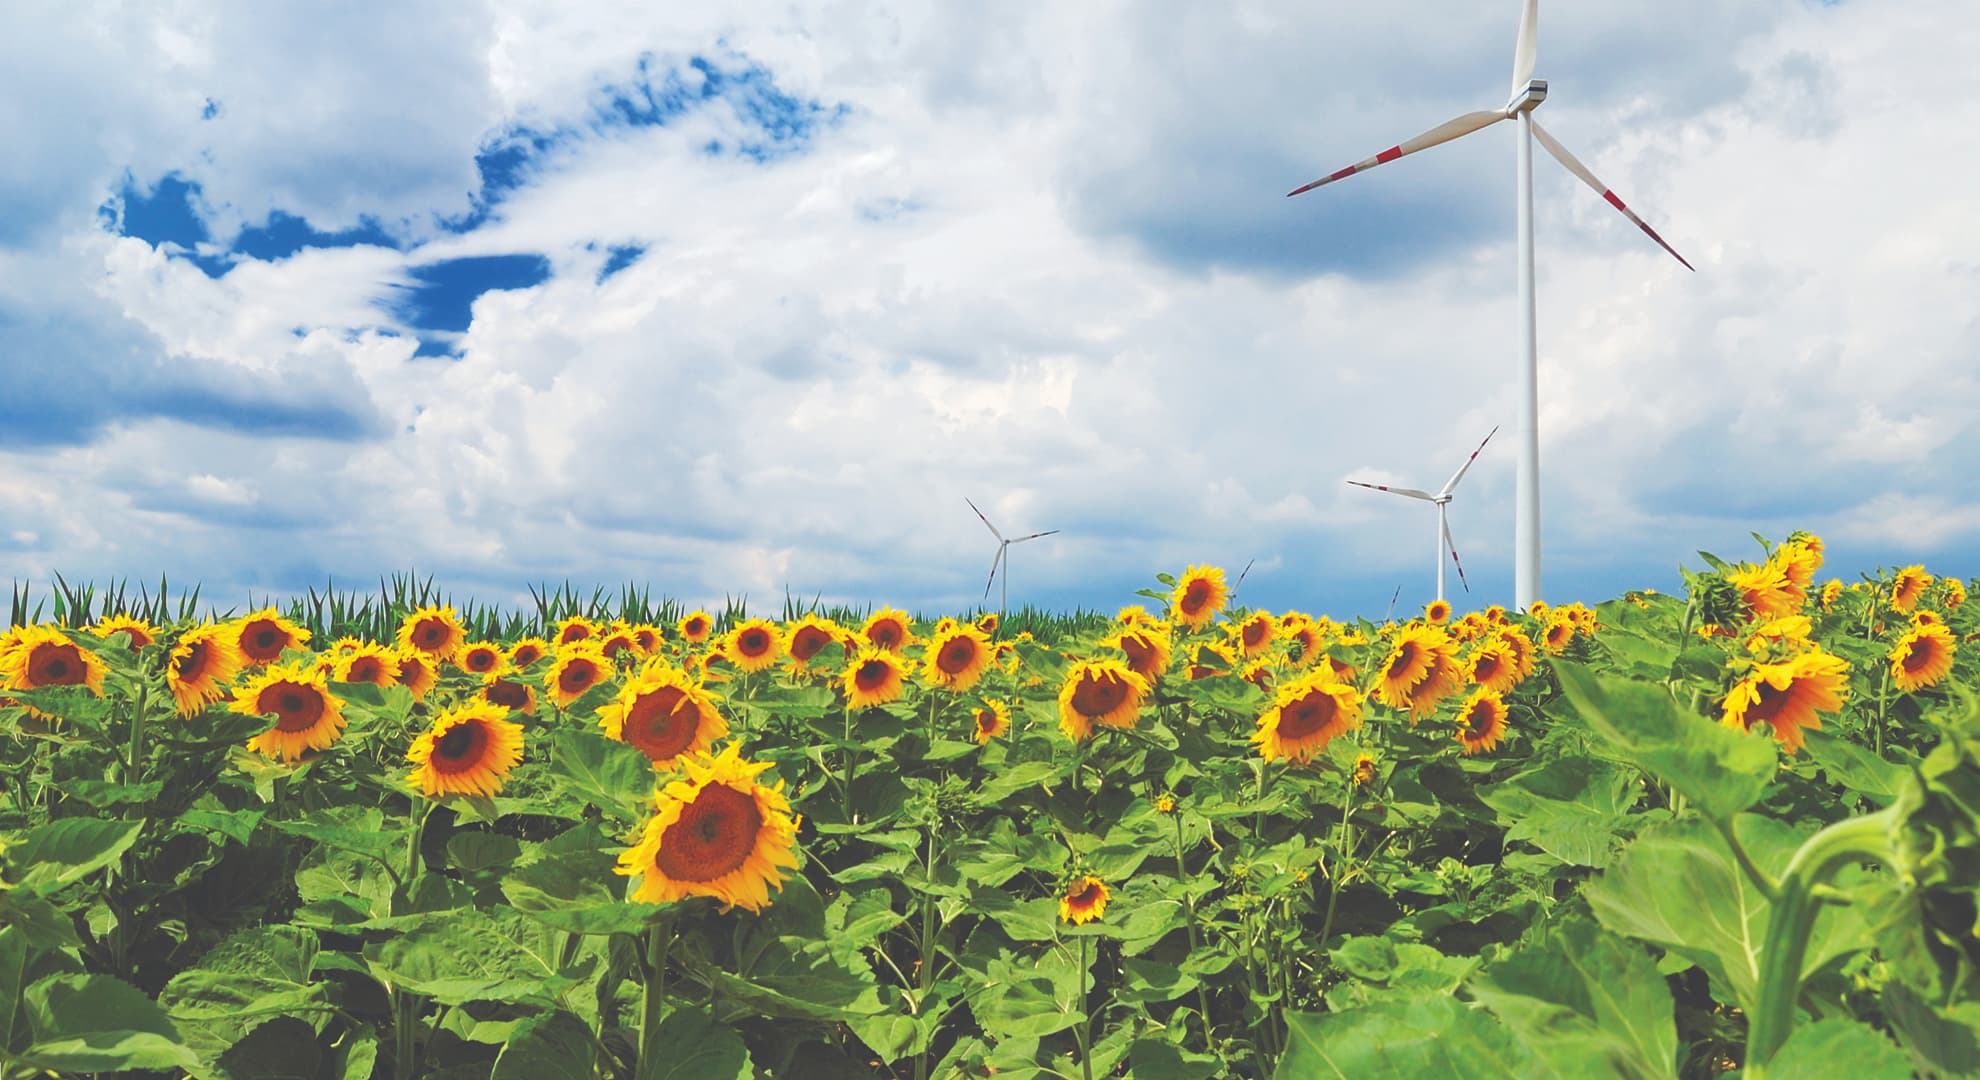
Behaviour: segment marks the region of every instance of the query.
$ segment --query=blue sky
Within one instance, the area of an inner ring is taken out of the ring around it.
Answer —
[[[995,544],[962,500],[972,497],[1006,532],[1061,531],[1016,550],[1013,601],[1110,610],[1187,564],[1252,565],[1242,599],[1261,606],[1376,615],[1430,599],[1433,510],[1345,485],[1347,479],[1436,488],[1493,425],[1502,425],[1451,507],[1474,605],[1510,600],[1513,491],[1513,127],[1504,124],[1291,201],[1282,193],[1459,113],[1502,103],[1519,5],[1430,0],[1371,8],[1266,2],[1175,11],[1031,4],[952,12],[874,0],[827,10],[750,3],[632,14],[598,5],[492,1],[360,12],[338,4],[242,5],[185,16],[30,14],[0,47],[24,100],[66,104],[0,112],[10,165],[0,168],[0,578],[195,578],[230,600],[418,569],[461,597],[516,603],[534,582],[639,583],[695,602],[809,596],[950,611],[977,602]],[[1966,181],[1980,166],[1980,17],[1956,0],[1881,4],[1679,1],[1542,7],[1538,75],[1552,83],[1542,122],[1699,268],[1688,274],[1543,155],[1536,162],[1547,597],[1598,600],[1634,587],[1672,588],[1699,548],[1750,558],[1753,533],[1822,532],[1841,576],[1915,562],[1964,577],[1980,573],[1980,382],[1980,233]]]

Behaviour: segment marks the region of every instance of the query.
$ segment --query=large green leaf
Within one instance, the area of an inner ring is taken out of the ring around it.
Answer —
[[[663,1019],[652,1041],[652,1048],[661,1064],[652,1075],[660,1080],[753,1080],[755,1073],[747,1048],[733,1028],[715,1022],[707,1013],[684,1009],[672,1012]]]
[[[1911,1080],[1914,1071],[1902,1052],[1879,1032],[1857,1021],[1830,1017],[1797,1028],[1766,1064],[1768,1076],[1796,1080]]]
[[[1671,786],[1706,814],[1724,821],[1753,805],[1777,772],[1778,752],[1771,739],[1736,732],[1706,719],[1681,712],[1662,685],[1602,677],[1568,662],[1554,663],[1564,693],[1589,725],[1612,741],[1624,757]]]
[[[585,934],[640,933],[665,909],[660,905],[624,901],[626,879],[614,873],[615,859],[609,852],[594,850],[560,850],[515,869],[503,878],[501,888],[505,897],[519,911],[540,922],[563,931]]]
[[[52,1070],[71,1072],[112,1072],[136,1069],[197,1069],[200,1063],[194,1052],[180,1042],[178,1032],[154,1002],[129,984],[107,975],[58,975],[40,979],[22,995],[34,1043],[15,1057],[18,1062]]]
[[[318,944],[314,932],[291,926],[252,928],[234,935],[208,952],[197,965],[174,976],[160,994],[159,1003],[183,1033],[186,1043],[207,1060],[213,1060],[262,1022],[276,1016],[288,1015],[316,1019],[328,1010],[327,986],[314,980],[313,973]]]
[[[557,782],[575,797],[594,806],[617,819],[630,821],[640,817],[657,784],[651,761],[638,748],[606,738],[591,730],[568,728],[553,733],[550,760],[550,772]]]
[[[308,817],[266,822],[273,828],[329,846],[380,859],[401,857],[407,845],[407,831],[404,827],[386,828],[383,811],[374,806],[336,806],[314,812]]]
[[[1420,1080],[1429,1076],[1454,1080],[1525,1080],[1567,1076],[1544,1064],[1486,1013],[1466,1007],[1448,995],[1414,1000],[1387,1000],[1341,1012],[1317,1014],[1293,1012],[1286,1014],[1287,1046],[1274,1074],[1277,1080]]]
[[[489,1076],[489,1080],[540,1080],[547,1077],[576,1077],[593,1075],[594,1044],[585,1022],[568,1012],[558,1011],[524,1021],[504,1045]]]
[[[143,825],[143,821],[118,821],[76,817],[50,821],[31,829],[20,842],[6,849],[8,863],[24,868],[18,883],[47,892],[63,887],[109,865],[133,845]]]
[[[1642,948],[1608,933],[1584,918],[1575,918],[1553,929],[1545,938],[1492,965],[1470,982],[1469,992],[1507,1023],[1532,1050],[1564,1073],[1641,1078],[1675,1077],[1678,1048],[1673,999],[1651,956]]]
[[[399,936],[365,946],[364,955],[391,982],[453,1006],[469,1001],[541,1001],[567,987],[573,981],[559,973],[556,933],[512,911],[491,912],[475,909],[459,909],[416,918]]]
[[[1562,861],[1575,865],[1602,868],[1611,861],[1618,831],[1622,828],[1637,797],[1634,772],[1614,764],[1584,757],[1568,757],[1518,774],[1501,783],[1478,788],[1478,797],[1497,812],[1500,823],[1507,827],[1505,841],[1528,841]]]

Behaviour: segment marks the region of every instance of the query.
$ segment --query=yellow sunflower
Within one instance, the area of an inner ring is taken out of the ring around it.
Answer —
[[[1109,887],[1099,878],[1090,874],[1085,874],[1073,879],[1067,886],[1061,898],[1059,907],[1061,920],[1078,925],[1102,917],[1111,895]]]
[[[1120,662],[1109,660],[1086,660],[1073,663],[1068,672],[1059,695],[1060,729],[1076,743],[1091,736],[1094,725],[1126,729],[1135,728],[1139,708],[1148,690],[1147,681]]]
[[[973,738],[980,744],[987,744],[991,739],[1003,736],[1009,730],[1010,718],[1008,705],[1002,701],[987,701],[973,711]]]
[[[509,710],[487,701],[473,701],[439,713],[428,731],[413,741],[405,758],[414,767],[407,781],[429,799],[449,795],[494,796],[511,770],[522,760],[523,725],[505,719]]]
[[[1921,565],[1912,565],[1901,569],[1894,578],[1889,597],[1890,604],[1896,611],[1907,613],[1911,611],[1934,580],[1932,576],[1926,573]]]
[[[435,660],[417,649],[401,648],[393,653],[398,662],[397,683],[410,691],[415,700],[423,700],[438,682],[438,670]]]
[[[442,607],[428,606],[417,609],[406,616],[397,632],[396,640],[401,649],[417,652],[429,658],[434,664],[452,659],[465,643],[466,635],[452,606]]]
[[[787,649],[794,671],[803,671],[805,665],[831,644],[844,638],[846,632],[831,620],[819,615],[812,614],[787,627]]]
[[[693,645],[701,645],[708,641],[713,633],[714,625],[713,617],[705,610],[694,610],[679,620],[677,627],[685,641]]]
[[[583,616],[573,615],[559,621],[555,632],[551,637],[552,642],[559,648],[600,636],[600,628],[596,622]]]
[[[1477,645],[1466,663],[1466,669],[1470,682],[1500,694],[1508,693],[1520,682],[1519,667],[1511,644],[1503,639],[1494,637]]]
[[[270,607],[253,613],[232,624],[236,634],[235,645],[247,666],[261,666],[274,662],[288,649],[301,647],[309,641],[311,634],[278,614],[276,608]]]
[[[147,621],[123,614],[105,616],[89,632],[99,637],[108,638],[111,634],[121,631],[128,635],[130,651],[136,652],[156,641],[159,631]]]
[[[1550,618],[1544,626],[1541,635],[1541,646],[1548,654],[1560,654],[1572,642],[1577,630],[1576,623],[1570,618]]]
[[[1429,626],[1404,627],[1396,637],[1376,676],[1374,697],[1393,708],[1402,709],[1410,707],[1412,692],[1428,678],[1437,665],[1436,660],[1439,651],[1447,648],[1448,638],[1441,629]]]
[[[1778,563],[1792,586],[1805,593],[1812,583],[1815,574],[1822,566],[1825,558],[1821,539],[1807,533],[1790,539],[1775,550],[1772,561]]]
[[[395,651],[384,646],[362,642],[355,650],[332,657],[331,676],[335,681],[347,683],[366,683],[382,687],[396,684],[403,666]]]
[[[642,623],[632,627],[630,632],[636,645],[645,656],[653,656],[660,651],[664,640],[661,630],[657,626]]]
[[[994,635],[1000,627],[1000,615],[995,612],[986,612],[979,616],[975,621],[976,628],[986,635]]]
[[[1448,601],[1440,599],[1433,601],[1426,606],[1424,617],[1427,622],[1434,625],[1442,625],[1448,621],[1453,611]]]
[[[1726,574],[1726,578],[1740,594],[1749,620],[1772,619],[1796,613],[1803,599],[1787,577],[1784,568],[1778,563],[1771,562],[1757,566],[1743,566]]]
[[[1330,672],[1314,672],[1296,680],[1277,691],[1273,706],[1261,716],[1251,742],[1258,745],[1261,756],[1267,760],[1289,759],[1302,764],[1308,763],[1334,738],[1361,725],[1362,699],[1353,687],[1333,682]]]
[[[630,627],[615,626],[602,632],[599,636],[600,649],[608,659],[613,660],[615,664],[623,664],[645,655]]]
[[[0,688],[24,691],[49,687],[83,685],[101,697],[103,680],[108,670],[107,665],[94,653],[77,644],[55,626],[26,626],[13,632],[11,646],[0,652]]]
[[[1481,686],[1464,701],[1457,714],[1455,738],[1462,744],[1464,757],[1494,749],[1500,742],[1506,729],[1508,711],[1499,694]]]
[[[168,657],[165,674],[168,687],[172,692],[179,716],[189,717],[226,697],[228,687],[239,674],[244,664],[231,627],[208,623],[185,631],[179,636]]]
[[[606,682],[613,676],[614,668],[597,644],[580,641],[560,649],[544,678],[553,700],[559,708],[567,707],[594,687]]]
[[[1122,626],[1133,626],[1148,621],[1150,617],[1142,605],[1128,605],[1119,609],[1115,620]]]
[[[734,626],[726,636],[723,643],[723,653],[738,669],[746,673],[759,671],[774,666],[784,653],[784,645],[780,629],[774,624],[760,618],[746,618]]]
[[[1172,593],[1171,602],[1175,620],[1191,630],[1199,630],[1210,623],[1225,606],[1229,594],[1224,582],[1224,573],[1221,568],[1208,566],[1192,566],[1187,569]]]
[[[465,645],[455,656],[454,662],[461,670],[478,675],[500,674],[507,670],[508,661],[499,645],[491,642],[476,642]]]
[[[965,692],[975,685],[991,664],[992,649],[983,632],[970,625],[958,625],[934,637],[928,647],[924,664],[926,677],[932,684],[958,693]]]
[[[1537,651],[1532,641],[1518,628],[1507,625],[1498,631],[1497,640],[1505,645],[1510,652],[1517,672],[1516,682],[1521,682],[1532,675],[1537,666]]]
[[[1268,650],[1273,642],[1277,628],[1276,621],[1269,613],[1259,612],[1251,615],[1238,625],[1235,635],[1236,643],[1242,657],[1246,659],[1254,658]]]
[[[1838,579],[1832,579],[1824,584],[1819,595],[1820,605],[1823,611],[1830,611],[1844,590],[1844,583]]]
[[[868,645],[857,653],[844,671],[841,680],[850,708],[863,708],[891,703],[901,697],[905,686],[905,662],[893,652],[875,645]]]
[[[689,676],[661,662],[651,663],[619,692],[618,697],[597,709],[605,736],[635,746],[657,766],[670,765],[684,753],[706,754],[715,742],[727,736],[730,730],[707,692]]]
[[[1821,652],[1808,652],[1779,664],[1756,664],[1752,674],[1735,684],[1724,699],[1722,721],[1726,726],[1747,732],[1765,722],[1790,754],[1799,749],[1803,741],[1802,728],[1820,729],[1820,712],[1839,712],[1846,689],[1848,662]]]
[[[274,664],[263,669],[236,688],[229,710],[243,715],[276,717],[270,729],[247,742],[248,749],[285,762],[300,760],[307,752],[328,749],[346,728],[339,700],[328,690],[326,677],[300,665]]]
[[[551,652],[549,644],[544,638],[528,637],[516,641],[510,648],[507,660],[513,669],[520,672],[525,670]]]
[[[1166,626],[1150,621],[1137,625],[1124,627],[1101,641],[1100,646],[1118,648],[1124,653],[1129,670],[1152,682],[1168,670],[1172,654],[1172,645]]]
[[[1376,759],[1372,754],[1364,752],[1357,756],[1351,772],[1351,779],[1353,784],[1358,787],[1370,785],[1376,778],[1378,768]]]
[[[1949,610],[1955,610],[1964,603],[1967,597],[1967,591],[1964,583],[1955,578],[1948,577],[1940,579],[1944,593],[1943,604]]]
[[[1297,667],[1309,667],[1318,659],[1325,646],[1325,632],[1321,627],[1309,621],[1302,621],[1286,629],[1287,659]]]
[[[1900,637],[1888,654],[1891,677],[1902,691],[1909,692],[1934,686],[1949,674],[1954,662],[1955,640],[1951,630],[1942,624],[1917,626]]]
[[[871,645],[892,652],[898,652],[912,640],[910,618],[906,612],[891,608],[883,608],[865,621],[859,634]]]
[[[526,682],[491,673],[483,677],[483,683],[480,693],[481,700],[532,716],[536,714],[537,702],[535,688]]]
[[[1424,678],[1409,691],[1409,716],[1412,724],[1435,710],[1439,703],[1462,689],[1465,684],[1464,671],[1455,658],[1452,645],[1447,642],[1432,652],[1430,669]]]
[[[629,899],[651,903],[670,903],[692,896],[707,896],[722,902],[724,911],[740,906],[756,913],[769,903],[769,886],[782,887],[783,870],[796,868],[795,841],[797,825],[781,782],[769,787],[754,779],[771,764],[741,762],[733,743],[717,757],[693,753],[683,759],[688,778],[673,781],[654,794],[655,812],[635,845],[620,855],[616,873],[640,878]]]

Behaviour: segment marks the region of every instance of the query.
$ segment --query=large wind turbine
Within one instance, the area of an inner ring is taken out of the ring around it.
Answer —
[[[1445,572],[1443,558],[1444,551],[1448,549],[1452,561],[1457,567],[1461,582],[1468,594],[1469,589],[1448,523],[1447,508],[1453,497],[1457,485],[1498,429],[1496,425],[1467,459],[1436,494],[1409,488],[1399,488],[1347,480],[1352,485],[1431,502],[1438,507],[1438,533],[1435,551],[1436,577],[1436,600],[1445,600]]]
[[[1003,591],[1000,598],[999,621],[1004,618],[1008,601],[1008,564],[1007,551],[1011,545],[1055,534],[1061,530],[1051,530],[1008,539],[988,520],[972,501],[966,498],[967,503],[985,525],[999,541],[999,546],[987,580],[984,596],[986,601],[991,587],[996,581],[999,569],[1003,569]]]
[[[1521,315],[1520,385],[1517,423],[1520,443],[1517,475],[1515,549],[1515,602],[1522,611],[1541,598],[1537,360],[1532,211],[1532,141],[1537,138],[1542,147],[1689,270],[1694,268],[1557,141],[1534,122],[1531,111],[1547,97],[1547,82],[1532,79],[1536,55],[1537,0],[1525,0],[1517,41],[1509,102],[1504,107],[1461,115],[1422,134],[1287,193],[1296,195],[1471,133],[1506,119],[1518,119],[1517,181],[1518,299]]]

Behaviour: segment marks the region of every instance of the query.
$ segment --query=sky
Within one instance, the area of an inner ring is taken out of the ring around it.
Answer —
[[[1239,602],[1347,616],[1418,610],[1434,593],[1435,509],[1344,481],[1438,488],[1496,426],[1449,511],[1470,592],[1448,571],[1458,609],[1512,601],[1516,355],[1514,125],[1505,123],[1290,200],[1285,192],[1463,112],[1504,106],[1520,5],[1514,0],[940,5],[847,0],[664,5],[543,0],[123,4],[28,0],[0,45],[0,579],[195,582],[222,606],[413,571],[459,599],[526,607],[531,584],[640,585],[684,601],[780,610],[785,596],[947,613],[980,604],[996,544],[965,498],[1008,535],[1059,530],[1013,549],[1012,605],[1111,611],[1191,564],[1248,570]],[[1690,273],[1535,149],[1544,596],[1555,603],[1677,588],[1700,549],[1747,560],[1795,528],[1822,534],[1839,577],[1914,563],[1966,578],[1980,573],[1980,341],[1980,11],[1967,0],[1672,0],[1540,5],[1537,76],[1551,83],[1536,117],[1697,268]]]

